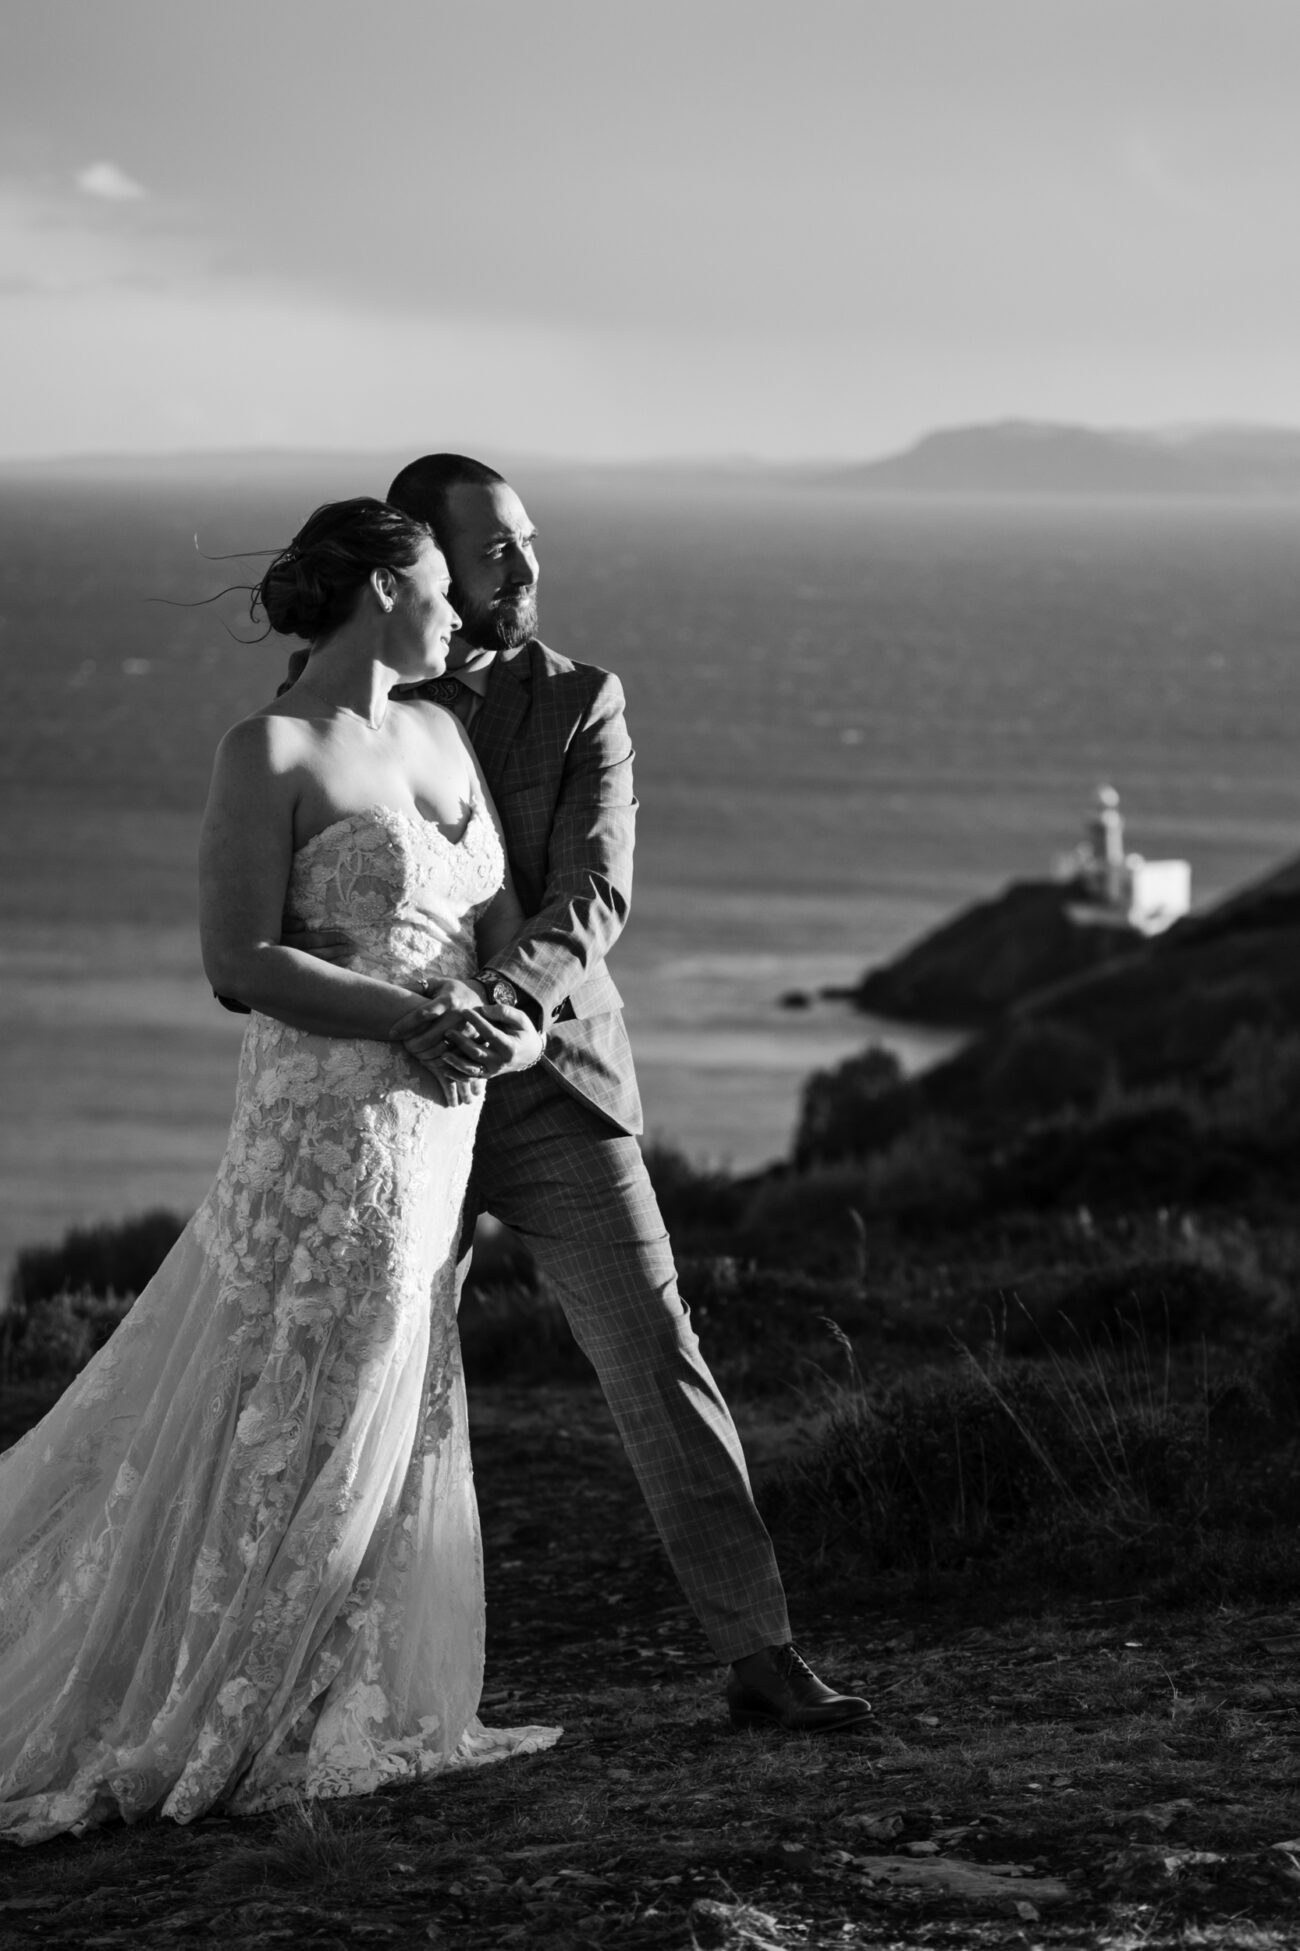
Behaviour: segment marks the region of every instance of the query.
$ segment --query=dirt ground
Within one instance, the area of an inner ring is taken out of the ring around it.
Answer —
[[[480,1388],[471,1395],[490,1602],[485,1721],[562,1723],[562,1744],[538,1757],[268,1819],[147,1825],[0,1855],[0,1946],[163,1951],[208,1939],[228,1947],[405,1945],[672,1948],[1007,1946],[1294,1946],[1300,1944],[1300,1620],[1279,1611],[1157,1611],[1140,1598],[1004,1611],[991,1600],[904,1605],[883,1595],[858,1567],[802,1567],[797,1539],[781,1540],[799,1639],[820,1672],[871,1696],[877,1709],[869,1732],[814,1740],[730,1730],[722,1704],[722,1676],[676,1592],[596,1388],[580,1385]],[[780,1430],[753,1422],[753,1455],[779,1449]]]

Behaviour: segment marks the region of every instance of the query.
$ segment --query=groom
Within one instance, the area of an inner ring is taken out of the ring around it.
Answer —
[[[604,964],[629,914],[635,809],[622,688],[614,675],[571,662],[537,640],[537,535],[519,497],[496,471],[467,457],[439,453],[405,466],[389,488],[388,501],[431,526],[448,561],[461,629],[447,657],[447,675],[418,688],[456,713],[471,739],[499,813],[517,892],[528,921],[519,938],[473,981],[431,985],[430,997],[450,1010],[514,1003],[546,1034],[545,1058],[539,1067],[490,1082],[477,1138],[467,1215],[488,1211],[524,1239],[596,1372],[678,1579],[721,1662],[731,1665],[726,1694],[733,1722],[814,1732],[863,1722],[870,1705],[823,1686],[792,1645],[784,1595],[770,1540],[754,1504],[739,1439],[680,1300],[669,1242],[635,1137],[642,1128],[640,1101],[617,990]],[[459,1053],[436,1022],[421,1040],[420,1055],[459,1066]]]

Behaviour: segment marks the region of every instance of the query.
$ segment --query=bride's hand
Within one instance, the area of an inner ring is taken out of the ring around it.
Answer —
[[[529,1069],[540,1060],[544,1050],[544,1039],[525,1012],[513,1007],[493,1006],[453,1012],[444,1022],[438,1050],[438,1061],[448,1074],[464,1078],[485,1080]],[[422,1041],[419,1035],[406,1045],[415,1053]]]
[[[447,1066],[444,1055],[422,1057],[409,1052],[424,1071],[441,1086],[445,1103],[452,1105],[461,1105],[472,1102],[483,1094],[486,1084],[484,1079],[453,1073]]]

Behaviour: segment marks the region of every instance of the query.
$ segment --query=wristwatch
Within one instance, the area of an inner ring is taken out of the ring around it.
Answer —
[[[475,980],[484,986],[488,1003],[494,1006],[518,1008],[519,1004],[517,991],[510,981],[493,970],[485,968],[476,972]]]

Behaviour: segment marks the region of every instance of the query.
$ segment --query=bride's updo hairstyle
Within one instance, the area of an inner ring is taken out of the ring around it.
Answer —
[[[360,591],[376,568],[404,569],[414,563],[433,533],[426,524],[375,498],[364,496],[322,505],[312,513],[287,548],[274,558],[254,591],[254,610],[260,605],[272,630],[316,643],[332,635],[351,615]]]

